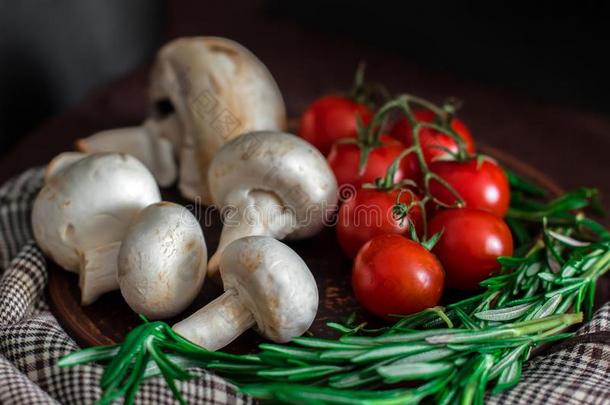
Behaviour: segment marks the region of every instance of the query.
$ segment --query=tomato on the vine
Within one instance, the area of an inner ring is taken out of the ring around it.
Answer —
[[[357,138],[357,116],[365,126],[368,124],[373,114],[367,105],[342,96],[328,95],[320,98],[316,100],[307,107],[300,120],[299,135],[317,148],[326,156],[329,152],[332,146],[338,139],[345,138]]]
[[[419,132],[420,142],[426,162],[429,163],[447,154],[447,150],[456,155],[459,151],[457,142],[449,135],[428,127],[422,127]],[[452,130],[464,141],[465,152],[472,155],[475,151],[475,142],[468,128],[457,117],[451,117],[451,126]],[[390,134],[402,142],[408,147],[412,146],[414,142],[412,129],[410,123],[406,117],[397,121]],[[434,123],[437,116],[434,112],[426,109],[420,109],[413,112],[414,117],[418,122],[427,123]]]
[[[445,276],[441,265],[435,256],[418,243],[396,234],[386,234],[375,237],[364,245],[359,252],[354,263],[352,274],[352,287],[359,302],[368,310],[376,315],[390,319],[387,315],[398,314],[411,314],[435,306],[439,301],[442,295]]]
[[[476,159],[464,161],[441,161],[430,164],[428,169],[438,175],[450,185],[460,196],[464,200],[466,207],[485,210],[503,218],[508,210],[510,201],[510,188],[507,177],[503,169],[494,161],[485,157],[481,162]],[[444,204],[451,205],[456,202],[456,197],[443,185],[433,179],[430,182],[430,191],[432,195]]]
[[[335,175],[339,186],[348,184],[358,188],[364,184],[374,182],[376,179],[384,176],[388,168],[394,161],[404,151],[404,145],[400,142],[388,136],[383,135],[378,139],[382,145],[371,147],[363,173],[359,174],[360,162],[362,147],[355,143],[336,143],[332,148],[327,160]],[[398,167],[394,180],[396,182],[405,178],[414,178],[415,175],[408,164],[402,163]]]
[[[398,219],[393,209],[399,195],[400,190],[387,190],[362,188],[357,190],[356,194],[344,203],[339,210],[336,232],[339,243],[344,253],[351,258],[355,257],[361,247],[375,236],[391,233],[405,235],[409,234],[411,225],[415,226],[416,232],[421,233],[422,223],[422,209],[417,205],[412,206],[406,218]],[[421,200],[416,194],[409,192],[401,192],[399,201],[407,206],[412,203]]]
[[[446,273],[447,287],[467,291],[479,288],[479,283],[485,279],[493,272],[501,268],[496,259],[500,256],[511,256],[513,252],[513,240],[509,227],[502,219],[486,211],[468,208],[442,210],[434,215],[428,225],[428,231],[432,235],[442,230],[442,235],[432,250],[441,262]]]

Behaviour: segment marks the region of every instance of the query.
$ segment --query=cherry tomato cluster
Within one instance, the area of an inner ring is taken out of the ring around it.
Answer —
[[[498,163],[489,157],[476,154],[475,140],[466,126],[455,114],[456,107],[453,103],[440,107],[418,97],[407,95],[398,96],[376,110],[362,99],[336,95],[319,98],[308,107],[301,118],[300,135],[325,154],[340,187],[351,187],[354,192],[340,207],[336,229],[338,241],[344,253],[353,260],[352,284],[356,297],[363,306],[378,316],[387,318],[391,314],[409,314],[437,305],[445,288],[469,291],[479,289],[479,283],[499,268],[497,257],[511,255],[513,251],[512,235],[503,218],[508,211],[510,192],[507,176]]]

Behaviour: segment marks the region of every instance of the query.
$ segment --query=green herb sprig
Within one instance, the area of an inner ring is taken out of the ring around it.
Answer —
[[[143,380],[162,374],[176,398],[185,403],[174,381],[193,378],[190,367],[205,368],[224,376],[243,392],[259,398],[289,403],[331,403],[394,404],[417,403],[429,397],[440,403],[481,404],[487,392],[496,393],[511,388],[519,382],[523,365],[537,346],[571,336],[568,328],[591,316],[596,282],[610,267],[610,239],[602,226],[578,213],[571,213],[572,204],[569,211],[555,211],[556,217],[563,221],[555,226],[544,216],[537,233],[541,236],[532,241],[522,256],[499,258],[503,270],[481,283],[485,290],[478,295],[451,304],[444,308],[436,307],[399,319],[394,325],[368,330],[366,324],[358,324],[353,317],[344,323],[328,323],[342,335],[336,339],[297,337],[289,345],[261,344],[259,353],[242,355],[208,351],[182,338],[163,322],[147,322],[134,329],[120,345],[88,348],[62,358],[58,365],[69,366],[96,361],[106,365],[100,384],[105,392],[99,402],[105,404],[124,396],[126,403],[132,403]],[[564,196],[563,201],[581,198],[582,191]]]

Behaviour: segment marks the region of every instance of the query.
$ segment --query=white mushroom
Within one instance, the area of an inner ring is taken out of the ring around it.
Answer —
[[[314,147],[301,138],[281,132],[259,131],[245,134],[224,145],[214,157],[208,174],[210,189],[215,205],[224,211],[224,225],[217,250],[208,264],[208,276],[217,277],[219,260],[225,247],[234,240],[251,235],[266,235],[277,239],[310,237],[321,230],[330,212],[336,209],[337,195],[336,180],[324,156]]]
[[[217,350],[225,346],[251,327],[255,327],[260,334],[276,342],[282,343],[302,334],[309,329],[316,315],[318,304],[318,290],[313,276],[304,262],[291,248],[272,238],[260,236],[251,236],[234,241],[225,250],[220,263],[220,270],[225,291],[222,295],[184,320],[174,325],[173,329],[182,336],[209,350]]]
[[[118,262],[118,279],[122,295],[131,308],[136,312],[144,315],[151,319],[161,319],[171,317],[183,311],[196,297],[204,281],[207,263],[207,251],[203,233],[197,220],[189,210],[177,204],[166,202],[160,202],[147,207],[136,217],[129,227],[122,242]]]
[[[84,156],[69,153],[60,155],[52,161],[47,170],[45,184],[34,202],[32,214],[32,225],[35,239],[43,251],[60,266],[69,271],[79,273],[82,304],[88,304],[105,292],[118,288],[116,277],[116,259],[121,240],[128,225],[139,211],[152,203],[160,201],[160,193],[152,175],[136,158],[122,154],[99,154]]]
[[[284,129],[286,120],[284,104],[278,87],[268,70],[254,55],[241,45],[228,39],[215,37],[195,37],[177,39],[164,46],[158,53],[151,75],[149,94],[151,115],[142,126],[102,132],[77,142],[77,147],[84,151],[119,151],[134,155],[147,165],[162,186],[171,185],[179,171],[179,187],[184,196],[192,200],[199,199],[204,203],[211,203],[207,185],[207,172],[210,161],[219,147],[229,140],[245,132],[262,129],[273,130]],[[176,170],[175,157],[179,160],[180,167]]]

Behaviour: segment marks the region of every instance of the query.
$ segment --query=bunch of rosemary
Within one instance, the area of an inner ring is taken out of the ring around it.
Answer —
[[[185,403],[174,381],[192,378],[188,368],[199,367],[214,371],[237,385],[241,391],[259,398],[291,403],[334,403],[403,404],[432,399],[439,403],[481,404],[487,392],[496,393],[512,387],[518,383],[523,365],[535,347],[570,336],[568,328],[591,316],[597,279],[610,268],[610,233],[602,226],[583,214],[582,209],[597,206],[594,190],[580,189],[547,203],[541,202],[544,192],[509,172],[513,195],[508,220],[520,243],[516,256],[499,258],[502,270],[483,282],[484,292],[447,306],[433,308],[399,319],[394,325],[378,329],[367,329],[366,324],[357,324],[352,317],[344,323],[329,323],[328,326],[340,332],[338,339],[296,338],[289,345],[261,344],[259,353],[242,355],[208,351],[182,338],[163,322],[145,322],[130,333],[122,344],[84,349],[61,359],[60,367],[99,361],[106,365],[100,384],[105,392],[99,403],[109,403],[124,396],[126,403],[132,403],[143,380],[161,374],[179,401]]]

